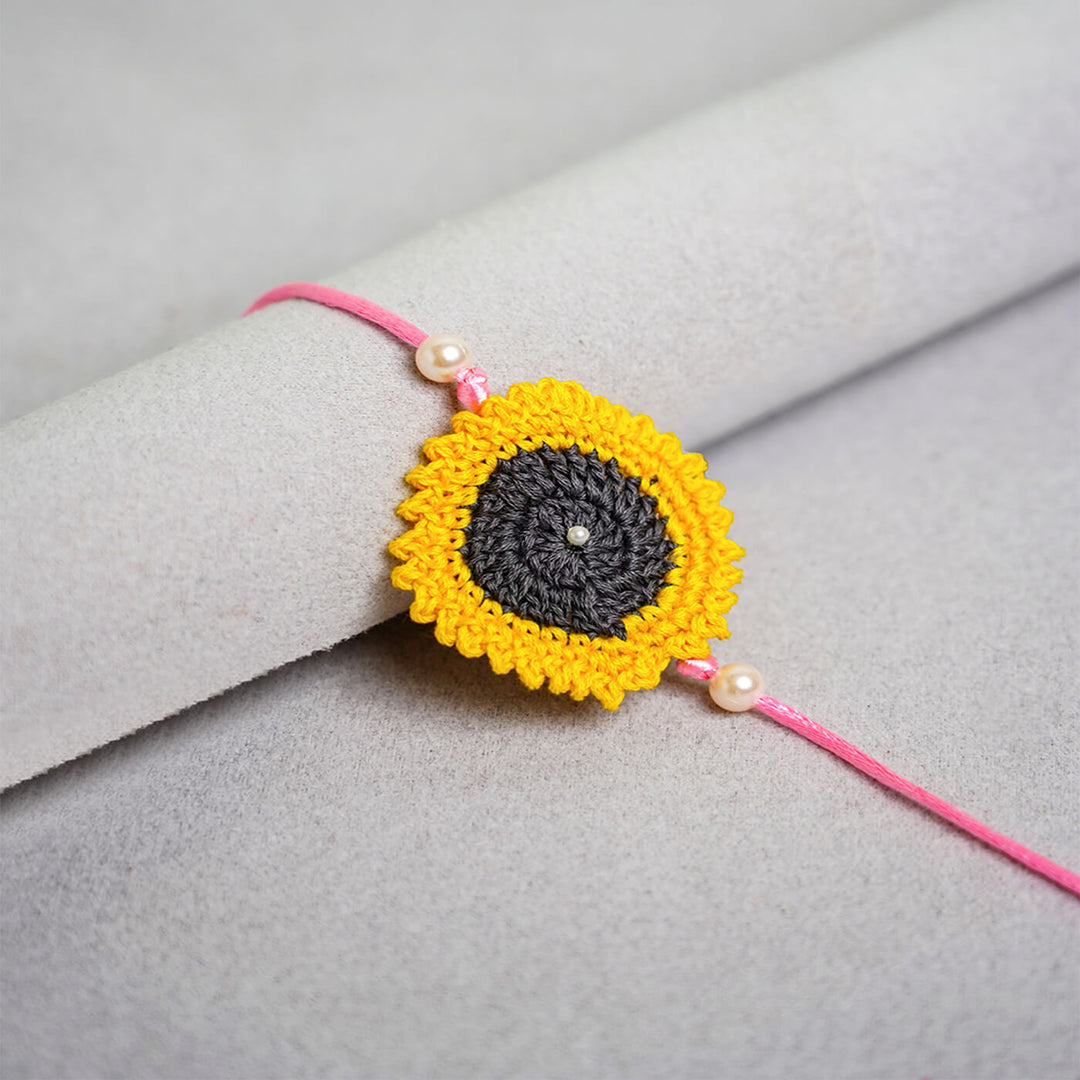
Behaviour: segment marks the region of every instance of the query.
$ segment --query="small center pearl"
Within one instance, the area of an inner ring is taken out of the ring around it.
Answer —
[[[574,546],[583,546],[590,538],[590,531],[583,525],[578,524],[572,526],[567,530],[566,537],[568,543]]]

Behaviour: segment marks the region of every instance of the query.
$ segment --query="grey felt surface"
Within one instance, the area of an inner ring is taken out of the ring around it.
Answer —
[[[396,619],[332,651],[293,665],[6,793],[1,837],[7,874],[3,1022],[6,1078],[529,1077],[1066,1080],[1080,1072],[1080,907],[1074,899],[929,817],[762,717],[718,713],[699,686],[673,678],[612,714],[533,691],[436,645],[428,629]],[[721,656],[757,662],[774,689],[905,774],[1064,864],[1079,867],[1077,718],[1077,345],[1080,287],[1075,280],[710,447],[713,474],[727,483],[747,576]]]
[[[89,4],[74,0],[7,0],[2,41],[4,115],[2,208],[3,417],[10,418],[198,335],[241,311],[253,296],[285,280],[324,276],[433,225],[729,94],[850,46],[907,18],[942,6],[942,0],[709,0],[549,0],[542,4],[488,0],[357,2],[353,0],[190,0],[182,4],[118,0]]]
[[[1077,260],[1076,199],[1080,146],[1065,136],[1077,113],[1077,13],[1070,3],[1042,0],[1032,4],[986,3],[956,8],[811,71],[726,102],[343,272],[333,282],[385,304],[433,331],[451,328],[469,338],[497,386],[546,374],[577,379],[698,445],[1063,272]],[[407,597],[390,589],[385,543],[401,529],[392,512],[423,438],[445,429],[450,404],[412,371],[406,349],[347,316],[297,302],[238,321],[6,426],[2,435],[8,522],[4,567],[6,663],[2,782],[17,781],[316,649],[325,648],[403,609]]]

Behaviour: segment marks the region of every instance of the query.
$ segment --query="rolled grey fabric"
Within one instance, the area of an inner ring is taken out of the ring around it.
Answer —
[[[391,308],[430,332],[451,331],[468,338],[496,388],[546,375],[574,378],[699,445],[1067,271],[1077,260],[1074,201],[1080,166],[1074,131],[1077,91],[1075,17],[1067,3],[1043,0],[1036,4],[982,3],[945,11],[848,57],[716,107],[348,270],[330,282]],[[447,395],[417,376],[406,347],[347,315],[292,301],[238,321],[10,424],[2,432],[9,533],[3,566],[8,662],[3,715],[3,784],[16,782],[302,655],[327,647],[405,608],[408,597],[389,588],[386,543],[401,530],[393,511],[424,437],[444,431],[453,406]]]
[[[0,202],[0,311],[4,373],[0,420],[12,419],[214,328],[245,308],[253,295],[282,281],[326,275],[410,238],[434,223],[471,210],[732,94],[831,57],[951,0],[767,0],[749,5],[737,0],[665,0],[661,19],[653,0],[549,0],[542,5],[464,0],[434,8],[429,0],[395,0],[391,3],[321,0],[314,8],[279,0],[194,0],[179,7],[126,0],[103,7],[74,0],[6,0],[4,36],[4,198]]]

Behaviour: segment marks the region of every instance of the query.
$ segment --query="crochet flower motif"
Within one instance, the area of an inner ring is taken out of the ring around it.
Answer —
[[[724,615],[737,599],[730,589],[742,576],[731,564],[745,553],[725,535],[733,516],[720,503],[724,486],[706,477],[703,456],[683,453],[676,435],[657,432],[651,419],[589,394],[579,384],[548,379],[512,386],[505,397],[491,396],[476,411],[455,414],[451,433],[426,440],[423,463],[405,477],[415,491],[397,510],[412,527],[388,546],[400,563],[391,574],[394,586],[415,593],[409,614],[418,623],[434,622],[437,640],[471,658],[486,654],[495,673],[517,672],[525,686],[569,694],[578,701],[592,694],[608,709],[617,709],[626,691],[654,687],[670,659],[702,659],[709,655],[708,639],[729,637]]]

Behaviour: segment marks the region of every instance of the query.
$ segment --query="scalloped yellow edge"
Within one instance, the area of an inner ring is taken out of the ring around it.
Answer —
[[[675,434],[657,432],[652,420],[587,392],[576,382],[545,378],[536,383],[517,383],[504,395],[487,398],[476,413],[461,411],[452,418],[452,432],[426,440],[423,450],[426,461],[405,476],[415,492],[398,507],[398,514],[412,526],[387,547],[400,564],[392,570],[392,585],[415,594],[409,613],[417,623],[435,623],[435,638],[470,658],[486,655],[496,674],[515,672],[528,688],[547,688],[581,701],[592,693],[607,709],[617,709],[627,691],[655,687],[671,658],[700,659],[709,655],[709,639],[730,636],[724,617],[738,598],[731,590],[742,572],[730,564],[745,552],[725,536],[733,515],[720,504],[724,485],[705,476],[706,462],[700,454],[685,454]],[[666,536],[677,545],[669,558],[674,564],[655,603],[623,618],[627,639],[595,637],[544,626],[505,610],[475,583],[460,552],[478,490],[500,461],[544,444],[560,450],[575,445],[584,453],[597,452],[602,461],[615,457],[623,474],[641,478],[640,491],[657,499],[657,513],[667,519]]]

